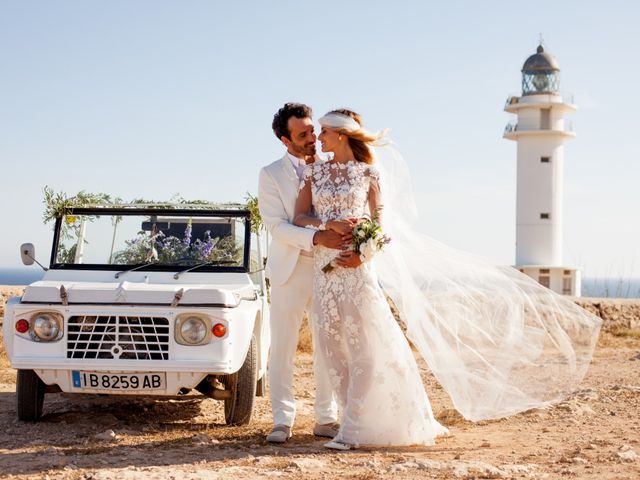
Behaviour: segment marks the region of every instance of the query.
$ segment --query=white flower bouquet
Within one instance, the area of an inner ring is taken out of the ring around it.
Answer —
[[[360,259],[363,263],[372,260],[377,253],[383,250],[384,246],[392,240],[388,236],[384,234],[381,226],[378,221],[377,213],[372,219],[364,219],[355,226],[352,232],[352,241],[351,250],[359,253]],[[323,267],[322,270],[325,273],[332,271],[336,266],[333,261]]]

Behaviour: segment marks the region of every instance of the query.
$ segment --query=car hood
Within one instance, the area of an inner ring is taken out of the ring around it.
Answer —
[[[151,283],[123,282],[112,283],[102,282],[40,281],[27,286],[21,299],[23,303],[66,303],[60,292],[66,292],[66,302],[70,304],[116,304],[173,305],[199,305],[233,307],[237,306],[244,299],[252,300],[256,298],[256,293],[252,285],[155,284]]]

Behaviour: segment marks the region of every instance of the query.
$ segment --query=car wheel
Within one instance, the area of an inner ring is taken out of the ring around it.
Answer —
[[[239,371],[233,374],[222,377],[222,382],[225,386],[225,390],[231,391],[230,397],[224,400],[225,420],[228,425],[244,425],[250,422],[256,390],[257,374],[257,348],[255,334],[252,338],[244,363]]]
[[[18,370],[17,375],[17,407],[18,419],[22,421],[37,421],[42,415],[45,390],[45,384],[33,370]]]
[[[264,397],[266,395],[267,389],[267,374],[266,369],[262,377],[257,381],[256,392],[256,396],[260,397]]]

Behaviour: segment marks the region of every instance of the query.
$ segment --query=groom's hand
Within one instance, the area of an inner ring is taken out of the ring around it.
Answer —
[[[321,245],[328,248],[341,250],[345,248],[345,246],[350,246],[352,239],[352,234],[344,235],[340,234],[332,230],[325,230],[323,231],[317,231],[313,238],[313,245]]]

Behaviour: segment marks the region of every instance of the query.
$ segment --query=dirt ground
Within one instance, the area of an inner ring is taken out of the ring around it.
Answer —
[[[421,363],[423,377],[437,418],[450,429],[450,436],[438,439],[436,446],[401,448],[370,448],[338,453],[323,448],[324,440],[313,437],[313,382],[310,353],[299,351],[295,380],[298,414],[293,438],[283,446],[268,445],[264,439],[272,424],[268,398],[258,398],[252,421],[247,427],[226,427],[221,403],[192,394],[176,399],[143,399],[55,394],[46,394],[44,419],[33,424],[18,422],[15,409],[15,371],[10,368],[5,353],[0,351],[0,478],[23,479],[224,479],[284,478],[327,479],[336,478],[373,479],[381,477],[447,479],[513,478],[640,479],[640,330],[630,330],[617,335],[603,334],[588,375],[580,389],[564,402],[548,408],[529,411],[503,420],[474,423],[465,421],[454,411],[445,393]]]

